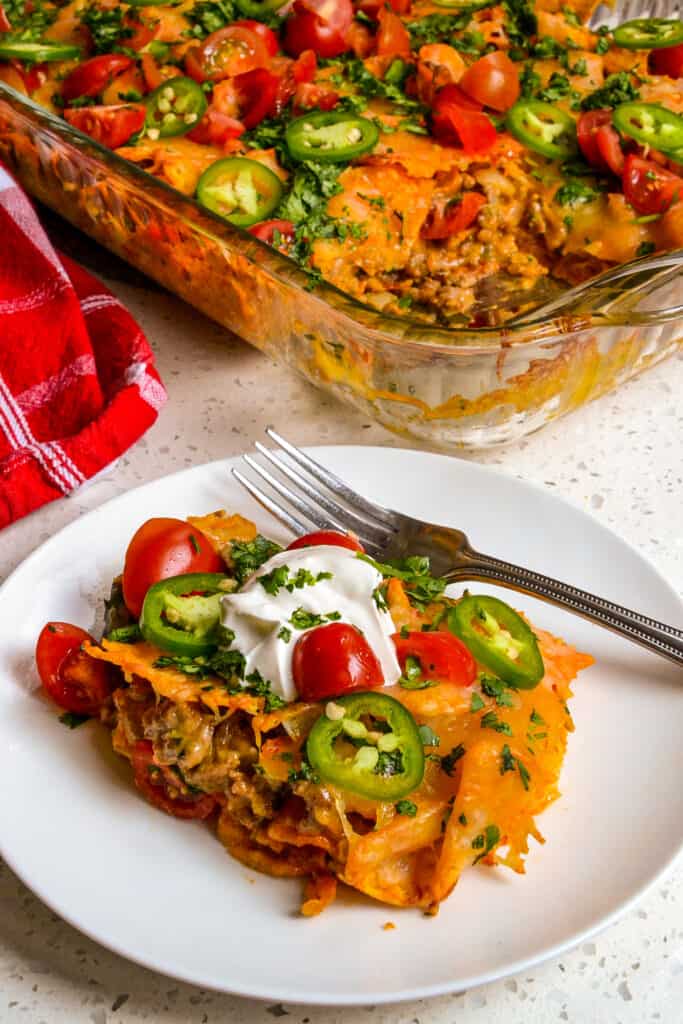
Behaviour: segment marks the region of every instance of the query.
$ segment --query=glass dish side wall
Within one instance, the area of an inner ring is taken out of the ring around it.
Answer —
[[[683,326],[640,315],[634,325],[596,323],[592,316],[561,317],[540,327],[494,332],[437,329],[382,316],[327,286],[309,292],[302,272],[279,255],[203,211],[193,202],[97,145],[0,83],[0,157],[28,191],[97,241],[218,322],[392,430],[444,450],[484,447],[512,441],[615,387],[672,352],[683,338]],[[661,309],[672,303],[671,291],[682,288],[669,280],[632,305],[632,311]]]

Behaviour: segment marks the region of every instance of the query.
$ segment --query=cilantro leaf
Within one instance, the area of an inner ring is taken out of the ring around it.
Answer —
[[[230,548],[230,560],[234,573],[239,585],[243,584],[247,578],[263,564],[276,554],[280,553],[282,549],[278,544],[258,534],[252,541],[232,541]]]

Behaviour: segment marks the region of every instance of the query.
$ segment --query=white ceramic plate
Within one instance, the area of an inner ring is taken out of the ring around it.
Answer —
[[[174,475],[130,492],[71,524],[27,559],[0,590],[0,850],[12,868],[58,914],[96,940],[139,963],[196,984],[264,999],[322,1004],[367,1004],[428,996],[461,989],[521,970],[578,942],[615,918],[669,865],[683,842],[682,746],[683,700],[679,669],[574,617],[520,596],[516,603],[544,625],[595,656],[598,664],[580,675],[572,707],[576,723],[561,780],[562,796],[539,820],[546,846],[532,845],[525,876],[483,867],[468,871],[436,918],[385,907],[348,892],[318,919],[298,918],[299,883],[257,876],[230,858],[206,826],[171,819],[147,806],[132,787],[127,767],[111,752],[104,729],[92,722],[71,733],[59,723],[56,710],[39,696],[32,656],[36,637],[45,620],[68,620],[90,628],[135,527],[151,515],[184,516],[226,506],[256,519],[262,531],[285,540],[279,528],[231,482],[228,463],[213,463]],[[318,457],[367,496],[414,515],[464,528],[478,548],[548,573],[672,623],[682,623],[681,603],[668,585],[638,553],[578,509],[523,482],[457,459],[409,451],[343,447],[318,449]]]

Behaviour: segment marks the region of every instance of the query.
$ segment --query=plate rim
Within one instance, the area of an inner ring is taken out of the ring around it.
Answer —
[[[152,956],[146,957],[132,954],[119,943],[102,936],[82,923],[39,885],[24,877],[21,866],[8,854],[0,832],[0,856],[24,886],[57,916],[87,938],[125,960],[169,978],[213,991],[261,1002],[273,1001],[304,1006],[343,1007],[396,1004],[460,992],[497,981],[545,963],[604,931],[619,920],[653,889],[683,856],[683,840],[654,875],[597,922],[538,954],[519,959],[506,965],[450,982],[416,986],[393,993],[353,994],[314,992],[303,993],[281,986],[271,987],[266,995],[257,993],[249,986],[219,984],[211,977],[174,968],[172,972]],[[503,477],[525,490],[570,508],[594,527],[627,547],[633,556],[648,567],[683,614],[683,598],[649,555],[639,550],[628,540],[593,516],[573,498],[554,493],[542,485],[501,468],[482,464],[476,461],[418,449],[374,445],[304,445],[304,452],[319,457],[330,451],[350,454],[358,450],[385,454],[389,452],[419,460],[442,461],[494,478]],[[0,607],[9,585],[47,550],[59,545],[64,536],[101,512],[159,485],[198,471],[227,471],[242,458],[243,452],[233,455],[188,466],[137,485],[115,495],[64,525],[27,555],[0,584]]]

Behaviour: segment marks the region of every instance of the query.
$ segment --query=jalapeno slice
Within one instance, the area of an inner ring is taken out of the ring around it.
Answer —
[[[35,63],[41,63],[76,59],[81,56],[81,48],[75,45],[48,41],[38,41],[34,42],[18,39],[13,40],[0,41],[0,59],[5,60],[15,59]]]
[[[351,694],[337,698],[326,706],[326,711],[315,723],[308,737],[306,749],[309,762],[322,779],[342,789],[374,800],[394,801],[414,791],[421,783],[424,773],[424,754],[423,743],[412,715],[400,702],[375,690]]]
[[[164,82],[150,93],[146,100],[147,111],[145,129],[147,136],[153,140],[181,135],[191,130],[199,121],[207,109],[207,101],[201,88],[192,78],[180,76]]]
[[[516,103],[507,114],[506,127],[515,138],[529,148],[551,159],[565,159],[576,152],[577,147],[575,122],[570,115],[549,103],[531,100],[524,100]]]
[[[520,689],[533,689],[543,677],[545,671],[543,661],[535,635],[522,617],[504,602],[494,597],[466,594],[449,613],[448,626],[465,644],[477,660],[506,682]]]
[[[283,189],[279,178],[268,168],[257,161],[241,157],[221,159],[210,165],[200,178],[197,187],[197,197],[200,203],[233,224],[242,227],[247,227],[268,218],[280,202]]]
[[[259,19],[263,17],[271,14],[283,6],[282,0],[235,0],[235,4],[240,12],[249,18]]]
[[[683,117],[657,104],[630,102],[618,106],[613,112],[613,123],[617,130],[643,144],[664,152],[674,151],[683,147]]]
[[[191,573],[165,579],[151,586],[144,599],[139,626],[145,640],[172,654],[194,657],[210,653],[216,649],[215,631],[220,619],[220,598],[233,585],[228,576],[214,573]]]
[[[287,126],[285,138],[290,155],[297,160],[314,160],[320,162],[334,163],[346,161],[372,150],[378,141],[379,133],[375,124],[367,119],[342,112],[316,112],[295,119]]]
[[[644,18],[626,22],[615,29],[613,35],[615,43],[620,47],[633,50],[646,50],[670,47],[683,42],[683,23],[678,19]]]

